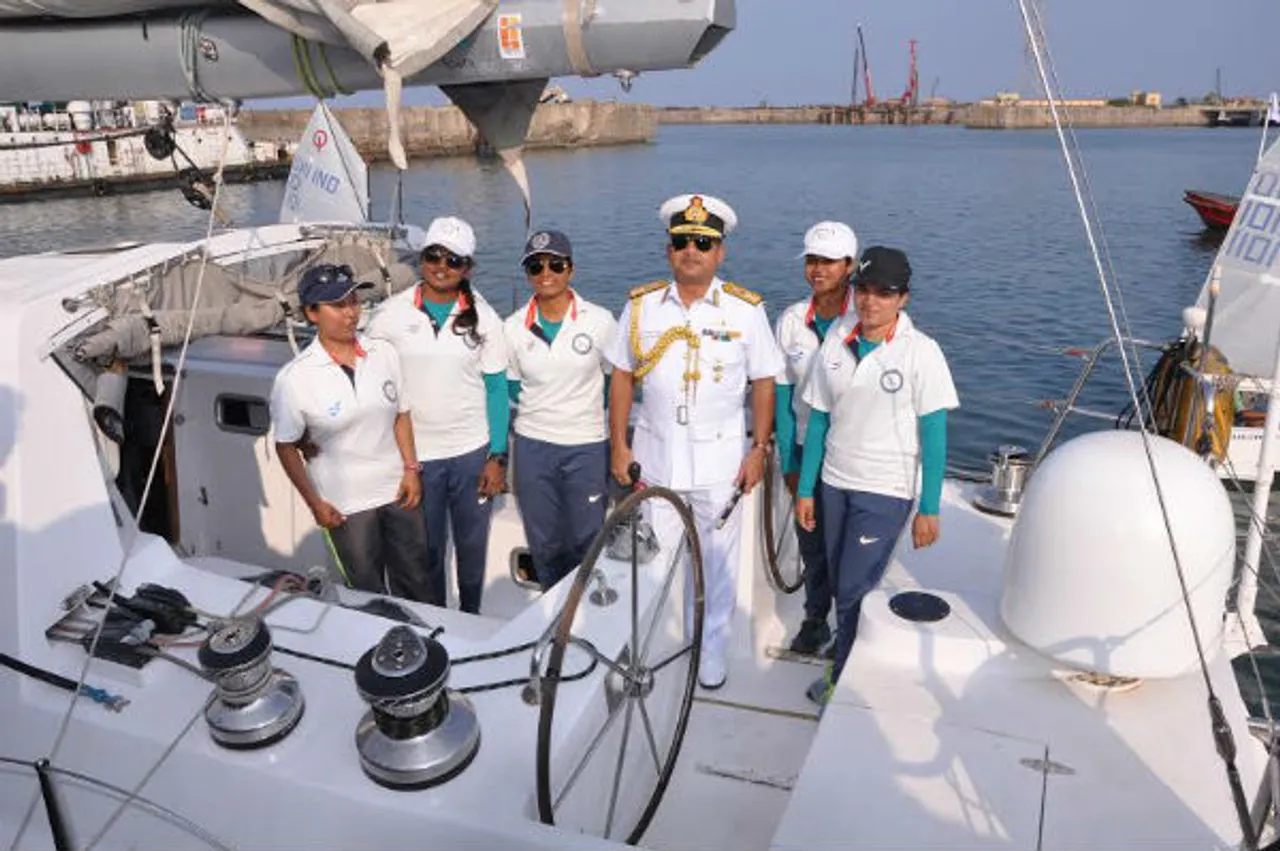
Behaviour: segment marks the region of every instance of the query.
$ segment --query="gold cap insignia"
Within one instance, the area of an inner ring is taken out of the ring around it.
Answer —
[[[703,199],[699,196],[694,195],[692,198],[688,207],[683,214],[683,218],[687,222],[699,225],[703,224],[709,219],[709,214],[703,204]]]

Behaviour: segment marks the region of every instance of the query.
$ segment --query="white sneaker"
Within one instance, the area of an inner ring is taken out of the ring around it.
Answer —
[[[720,688],[725,684],[727,677],[727,671],[725,661],[722,654],[704,651],[699,664],[699,683],[705,690],[715,690]]]

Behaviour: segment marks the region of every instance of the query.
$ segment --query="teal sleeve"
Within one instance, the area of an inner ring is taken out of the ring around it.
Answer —
[[[940,508],[941,492],[944,477],[947,453],[947,438],[946,434],[947,412],[944,408],[919,418],[919,437],[921,448],[922,470],[922,484],[918,512],[923,515],[938,515]]]
[[[609,404],[611,381],[611,374],[606,373],[604,376],[603,386],[604,402],[604,408],[608,410]]]
[[[810,413],[805,438],[798,488],[798,497],[813,498],[821,469],[825,450],[825,443],[830,423],[829,413],[815,410]]]
[[[507,388],[508,386],[508,395],[511,403],[518,403],[521,391],[521,382],[513,379],[508,379]]]
[[[483,374],[486,392],[486,409],[490,440],[490,453],[507,453],[510,415],[508,382],[504,372]]]
[[[789,384],[776,384],[775,389],[775,436],[780,467],[784,474],[796,471],[795,447],[796,421],[792,405],[794,386]]]

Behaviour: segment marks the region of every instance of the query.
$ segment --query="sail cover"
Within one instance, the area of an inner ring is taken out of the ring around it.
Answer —
[[[1276,142],[1260,160],[1213,266],[1220,276],[1220,290],[1211,331],[1211,343],[1225,354],[1235,372],[1253,376],[1270,377],[1273,370],[1280,336],[1280,142]],[[1197,303],[1201,307],[1208,307],[1208,285],[1214,275],[1212,270]]]

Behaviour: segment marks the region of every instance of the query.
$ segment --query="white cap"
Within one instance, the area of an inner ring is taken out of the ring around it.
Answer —
[[[701,235],[721,238],[729,233],[737,226],[738,220],[735,212],[726,202],[712,196],[694,193],[676,196],[663,203],[659,209],[659,218],[671,234]]]
[[[802,257],[811,255],[833,260],[848,258],[856,260],[858,256],[858,240],[852,228],[842,222],[822,221],[810,227],[804,236],[804,249],[800,256]]]
[[[465,220],[451,216],[435,218],[430,224],[427,230],[424,246],[439,245],[459,256],[469,258],[474,256],[476,245],[476,238],[472,228]]]

